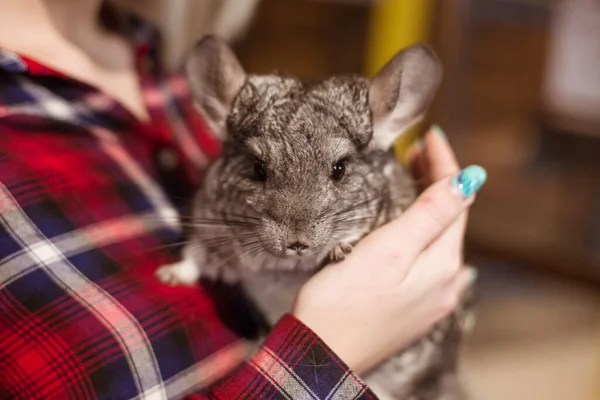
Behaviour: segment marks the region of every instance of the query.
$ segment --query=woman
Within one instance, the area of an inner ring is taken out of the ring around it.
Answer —
[[[450,312],[460,294],[475,275],[462,267],[462,245],[467,209],[486,176],[480,174],[466,186],[451,185],[459,167],[443,135],[426,134],[425,145],[412,150],[416,174],[428,187],[403,217],[365,238],[345,261],[322,271],[303,287],[294,309],[274,327],[262,348],[248,359],[244,343],[224,321],[240,319],[225,288],[198,285],[190,288],[164,286],[153,277],[156,267],[176,260],[168,246],[180,239],[173,203],[190,195],[199,178],[197,172],[218,154],[219,147],[193,109],[188,90],[181,78],[164,76],[158,63],[156,34],[139,20],[114,14],[101,0],[0,0],[0,397],[32,399],[127,398],[160,399],[186,396],[201,398],[259,398],[289,396],[290,391],[312,392],[320,396],[362,398],[375,397],[357,375],[402,348]],[[363,265],[374,262],[380,265],[376,274]]]

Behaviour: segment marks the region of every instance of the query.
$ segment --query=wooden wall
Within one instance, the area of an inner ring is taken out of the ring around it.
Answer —
[[[295,74],[303,77],[314,78],[334,74],[359,73],[363,72],[366,26],[369,8],[367,5],[330,2],[321,2],[302,0],[263,0],[248,33],[234,48],[247,70],[256,73],[266,73],[276,69]]]

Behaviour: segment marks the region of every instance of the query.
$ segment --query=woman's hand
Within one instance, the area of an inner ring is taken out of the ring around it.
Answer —
[[[427,187],[412,206],[398,219],[380,228],[360,241],[349,256],[341,263],[331,265],[316,275],[301,289],[292,313],[321,337],[354,371],[361,373],[400,350],[425,333],[438,321],[453,311],[462,293],[476,277],[474,271],[463,268],[462,247],[468,208],[474,201],[473,195],[485,181],[486,173],[481,167],[473,166],[460,172],[455,156],[439,128],[435,127],[425,136],[424,144],[413,149],[410,160],[417,179]]]

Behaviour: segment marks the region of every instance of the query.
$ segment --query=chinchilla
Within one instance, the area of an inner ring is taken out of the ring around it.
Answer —
[[[268,323],[272,324],[291,309],[298,289],[312,275],[329,263],[342,260],[359,240],[374,229],[399,216],[416,198],[416,188],[410,173],[397,161],[392,144],[400,135],[423,118],[436,93],[442,77],[441,65],[432,49],[422,43],[398,52],[372,80],[359,76],[337,76],[311,82],[282,74],[256,75],[247,74],[231,49],[219,38],[206,35],[189,54],[184,68],[198,109],[222,143],[222,154],[207,168],[202,184],[193,200],[190,241],[184,249],[181,262],[158,268],[158,278],[169,284],[190,284],[200,279],[241,283]],[[363,377],[378,397],[408,400],[461,400],[465,397],[457,376],[458,351],[467,308],[464,302],[448,317],[404,351],[381,364]]]

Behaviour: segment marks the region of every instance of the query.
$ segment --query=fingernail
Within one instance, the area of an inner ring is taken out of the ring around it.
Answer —
[[[471,285],[476,282],[476,281],[478,277],[478,271],[476,268],[472,267],[468,267],[467,269],[468,277],[468,281],[469,285]]]
[[[435,124],[430,127],[430,131],[437,135],[441,138],[445,140],[446,140],[446,135],[442,128],[439,125]]]
[[[462,170],[457,176],[453,178],[452,183],[461,193],[465,199],[467,199],[474,195],[484,184],[487,178],[487,173],[485,169],[477,165],[472,165]]]

